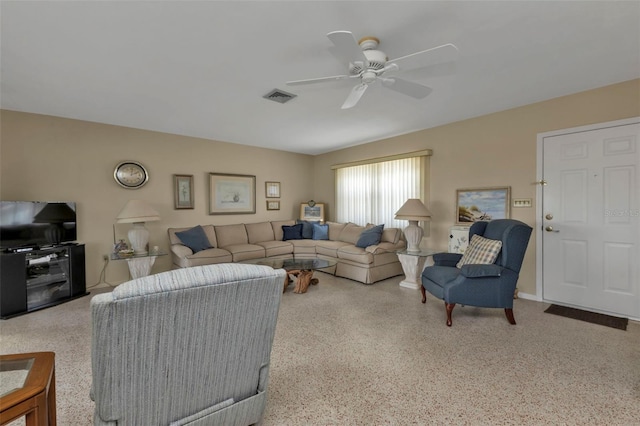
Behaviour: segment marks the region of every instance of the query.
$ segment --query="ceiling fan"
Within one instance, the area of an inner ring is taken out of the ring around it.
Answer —
[[[362,97],[369,85],[380,82],[382,86],[417,99],[422,99],[433,91],[429,87],[394,76],[397,72],[449,62],[457,59],[458,49],[454,44],[447,44],[414,53],[391,60],[389,60],[385,53],[377,49],[380,42],[376,37],[365,37],[357,41],[350,31],[336,31],[326,34],[334,45],[333,53],[340,59],[348,64],[348,74],[285,82],[290,86],[320,83],[332,81],[353,79],[359,81],[353,88],[341,108],[346,109],[354,107]]]

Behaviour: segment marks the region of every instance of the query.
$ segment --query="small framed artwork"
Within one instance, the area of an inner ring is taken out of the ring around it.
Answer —
[[[176,175],[174,177],[174,209],[194,209],[194,184],[193,175]]]
[[[266,198],[280,198],[280,182],[265,182],[265,186]]]
[[[312,206],[308,203],[302,203],[300,209],[300,219],[308,221],[324,222],[324,204],[318,203],[314,203]]]
[[[209,173],[210,186],[209,215],[237,214],[256,214],[255,197],[256,197],[255,188],[256,177],[251,175],[226,174],[216,173]]]
[[[267,200],[266,202],[267,210],[280,210],[280,201],[271,200]]]
[[[456,189],[456,223],[462,225],[469,224],[478,221],[488,221],[496,219],[510,218],[510,187],[488,187],[490,188]]]

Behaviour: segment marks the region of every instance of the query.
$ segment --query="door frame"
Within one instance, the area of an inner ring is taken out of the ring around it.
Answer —
[[[536,216],[535,224],[536,246],[536,291],[535,300],[540,301],[544,301],[543,296],[543,254],[542,256],[544,234],[543,229],[543,194],[541,182],[543,178],[543,143],[545,138],[550,137],[574,133],[597,130],[634,124],[640,124],[640,116],[636,117],[612,121],[556,130],[537,134],[536,159],[536,190]]]

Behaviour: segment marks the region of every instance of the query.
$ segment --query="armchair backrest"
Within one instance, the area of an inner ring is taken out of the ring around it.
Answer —
[[[502,249],[495,263],[513,271],[519,273],[530,237],[532,230],[530,226],[520,221],[513,219],[497,219],[489,222],[483,221],[474,223],[469,230],[469,241],[475,233],[489,239],[502,241]]]
[[[174,270],[134,280],[120,285],[111,292],[94,296],[91,301],[92,325],[92,396],[95,401],[95,424],[115,424],[148,425],[178,423],[185,418],[225,411],[227,416],[249,416],[249,423],[258,421],[264,409],[270,356],[285,275],[285,271],[259,265],[219,264]],[[241,403],[242,407],[234,411],[234,403]],[[210,418],[202,424],[212,424]],[[250,402],[259,393],[261,397]]]

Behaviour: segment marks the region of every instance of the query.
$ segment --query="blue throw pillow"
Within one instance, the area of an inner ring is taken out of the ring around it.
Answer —
[[[313,222],[306,221],[302,220],[296,220],[297,225],[298,224],[302,224],[302,238],[305,239],[311,239],[313,236]]]
[[[185,246],[189,247],[194,253],[207,249],[212,248],[210,243],[202,226],[199,225],[195,227],[188,230],[182,231],[175,234]]]
[[[361,248],[365,248],[371,245],[379,244],[382,236],[384,225],[378,225],[373,227],[366,229],[362,232],[356,244],[357,247]]]
[[[328,224],[318,224],[314,223],[313,226],[313,232],[312,239],[315,240],[328,240],[329,238],[328,234],[329,230],[329,228]]]
[[[301,224],[295,224],[297,225],[288,226],[284,225],[282,226],[283,232],[283,241],[292,240],[302,239],[302,229],[303,225]]]

